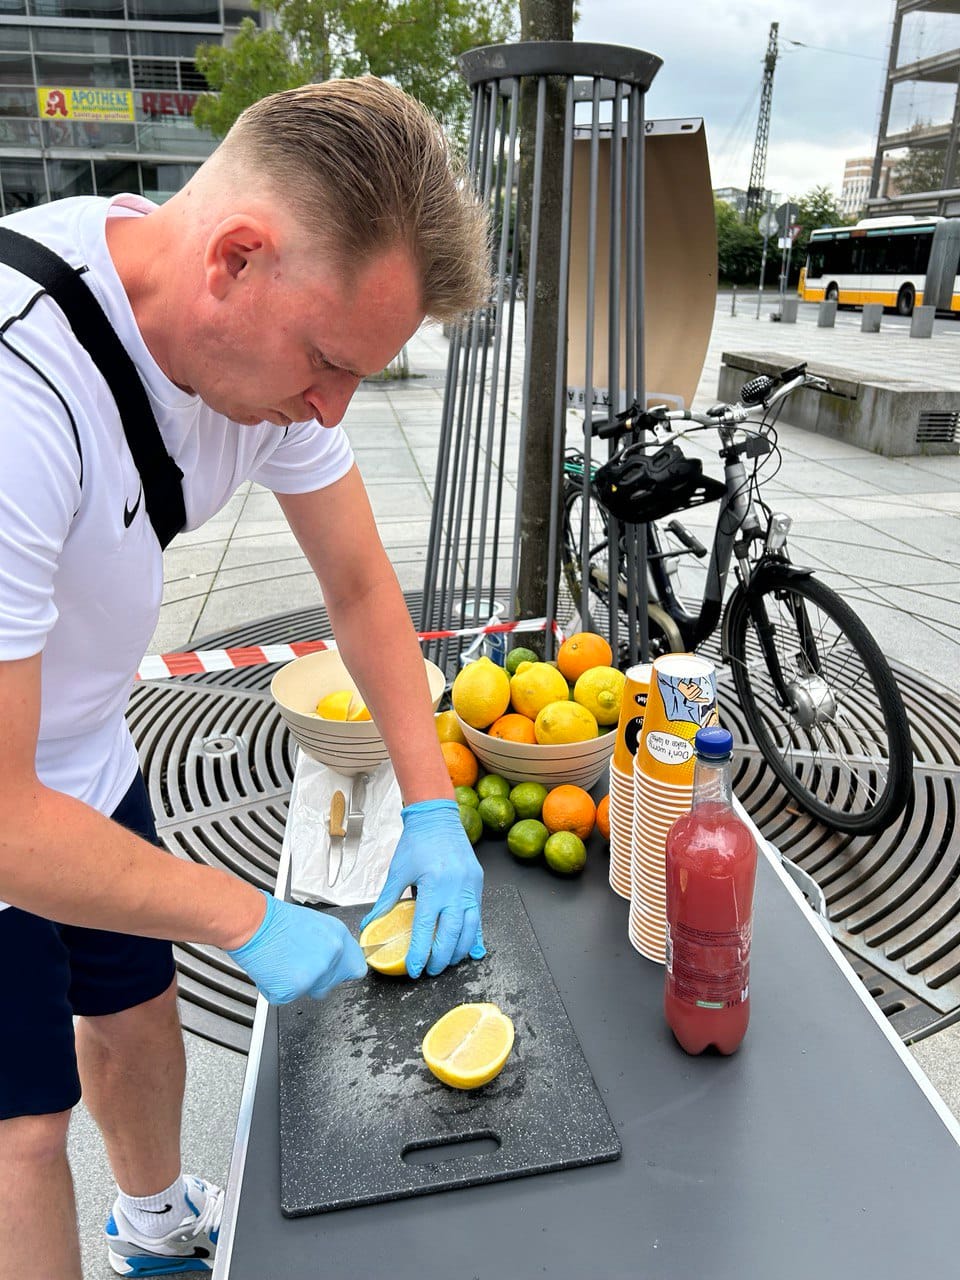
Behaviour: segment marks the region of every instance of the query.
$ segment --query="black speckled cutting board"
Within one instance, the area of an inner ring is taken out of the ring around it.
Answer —
[[[417,982],[370,973],[367,979],[339,987],[324,1002],[302,1000],[279,1009],[281,1209],[293,1217],[617,1159],[621,1145],[549,971],[518,891],[507,885],[484,894],[485,959]],[[434,1078],[423,1061],[419,1047],[427,1029],[455,1004],[491,1000],[513,1019],[516,1037],[511,1055],[497,1079],[474,1091],[453,1090]],[[365,908],[338,908],[335,913],[356,933]]]

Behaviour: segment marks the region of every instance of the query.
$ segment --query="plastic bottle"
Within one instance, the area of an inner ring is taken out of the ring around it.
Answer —
[[[713,1044],[722,1054],[732,1054],[744,1039],[749,1019],[749,966],[757,850],[752,834],[733,809],[730,770],[732,736],[727,729],[712,727],[697,731],[692,809],[673,824],[666,841],[666,880],[667,960],[664,1001],[665,1017],[682,1049],[697,1055]]]

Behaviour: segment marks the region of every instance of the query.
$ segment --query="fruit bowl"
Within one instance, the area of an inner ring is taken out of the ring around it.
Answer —
[[[345,689],[356,690],[356,686],[337,650],[331,649],[305,655],[290,662],[275,673],[271,683],[271,692],[283,719],[295,741],[309,757],[345,775],[351,775],[374,768],[388,758],[388,751],[373,720],[341,721],[322,719],[312,714],[319,699],[327,694]],[[438,706],[445,687],[445,677],[440,668],[425,659],[424,664],[434,709]]]
[[[588,790],[600,779],[607,767],[615,745],[616,727],[591,740],[564,744],[542,745],[504,740],[472,727],[458,716],[460,726],[470,748],[489,772],[500,774],[511,782],[536,781],[550,787],[564,783],[573,783]]]

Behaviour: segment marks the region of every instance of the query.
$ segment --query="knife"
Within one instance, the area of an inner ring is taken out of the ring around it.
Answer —
[[[354,870],[359,852],[364,817],[363,810],[368,774],[362,773],[354,776],[351,791],[349,808],[346,819],[346,836],[343,846],[343,860],[345,864],[349,861],[349,865],[345,866],[343,874],[347,876]]]
[[[344,821],[346,802],[343,791],[338,790],[333,793],[329,816],[330,850],[328,869],[328,882],[331,888],[338,878],[342,868],[344,845],[344,839],[346,832]]]

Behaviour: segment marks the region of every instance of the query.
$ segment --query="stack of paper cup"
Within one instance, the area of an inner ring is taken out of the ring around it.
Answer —
[[[640,743],[634,759],[634,801],[631,882],[632,889],[628,933],[632,945],[646,957],[663,964],[665,960],[665,839],[675,820],[691,806],[694,762],[693,738],[700,727],[718,722],[715,669],[709,661],[693,654],[667,654],[653,663]]]
[[[639,743],[653,664],[645,663],[630,667],[626,672],[616,739],[609,771],[609,785],[610,859],[609,882],[614,891],[629,900],[632,893],[631,877],[634,803],[634,759]]]

